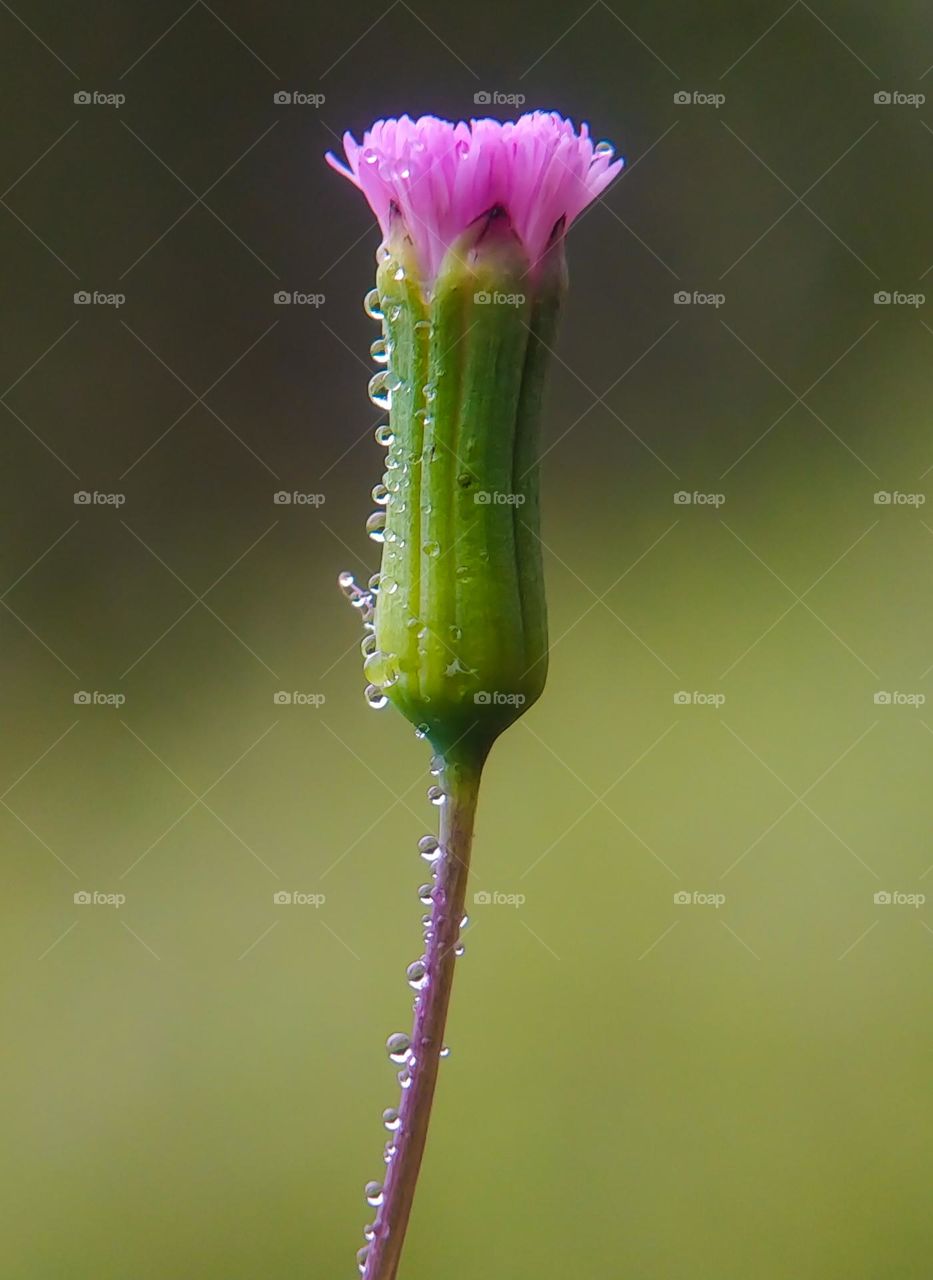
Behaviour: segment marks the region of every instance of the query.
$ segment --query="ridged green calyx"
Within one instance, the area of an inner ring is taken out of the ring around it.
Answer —
[[[382,562],[375,614],[375,651],[366,659],[366,674],[440,752],[485,753],[496,737],[540,696],[547,670],[547,628],[539,522],[538,440],[544,379],[566,282],[562,223],[557,227],[544,257],[533,267],[504,210],[496,206],[475,221],[445,255],[428,297],[419,279],[411,244],[400,218],[395,219],[380,256],[376,283],[388,361],[380,381],[389,392],[391,433],[385,482],[388,493]]]

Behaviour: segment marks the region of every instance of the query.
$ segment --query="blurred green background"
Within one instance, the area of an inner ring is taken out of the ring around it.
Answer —
[[[366,577],[378,559],[362,528],[382,463],[366,389],[373,324],[361,311],[377,241],[365,203],[321,163],[341,132],[402,111],[469,117],[476,93],[505,94],[587,119],[627,157],[630,168],[570,237],[572,287],[548,406],[544,487],[553,660],[547,695],[494,751],[481,803],[473,889],[525,900],[475,906],[453,1003],[446,1063],[402,1274],[425,1279],[627,1276],[639,1280],[912,1280],[930,1275],[930,906],[896,898],[930,892],[932,565],[929,303],[875,304],[876,292],[918,295],[930,286],[931,107],[874,96],[929,92],[933,23],[922,5],[544,4],[253,6],[241,1],[75,7],[38,0],[3,9],[5,131],[3,427],[2,745],[3,1273],[18,1280],[269,1280],[351,1275],[396,1083],[382,1043],[410,1019],[403,971],[419,947],[416,838],[431,827],[426,751],[397,716],[364,705],[358,622],[334,587],[341,568]],[[322,304],[276,305],[276,290],[325,295]],[[125,295],[124,305],[74,304],[77,291]],[[324,495],[320,505],[274,503],[278,490]],[[324,895],[321,905],[273,903],[278,891]],[[124,895],[123,906],[75,902],[75,893]],[[123,105],[73,101],[78,92],[124,95]],[[77,492],[124,495],[124,504],[74,502]],[[321,104],[273,101],[280,92],[325,95]]]

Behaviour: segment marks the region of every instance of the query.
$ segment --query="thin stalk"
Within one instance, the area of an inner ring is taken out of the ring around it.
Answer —
[[[482,762],[472,757],[465,761],[446,760],[443,775],[444,802],[441,809],[439,838],[440,854],[434,865],[435,881],[428,938],[425,947],[426,983],[417,997],[411,1040],[410,1086],[403,1089],[398,1111],[400,1123],[392,1138],[395,1152],[391,1159],[363,1271],[364,1280],[395,1280],[426,1140],[456,961],[456,951],[464,909],[467,880]]]

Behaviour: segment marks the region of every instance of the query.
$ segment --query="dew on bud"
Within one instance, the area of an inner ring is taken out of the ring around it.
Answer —
[[[371,318],[375,320],[381,320],[383,317],[383,313],[378,289],[373,288],[364,297],[363,305],[365,313]]]
[[[384,1127],[391,1132],[395,1132],[400,1128],[401,1122],[398,1111],[398,1109],[389,1107],[383,1111],[382,1116]]]
[[[382,1204],[384,1199],[382,1182],[372,1181],[367,1183],[364,1190],[366,1199],[369,1204],[374,1207],[378,1207]]]
[[[376,641],[374,633],[370,632],[365,636],[361,643],[361,654],[365,660],[376,651]]]
[[[390,405],[391,393],[388,386],[388,373],[384,370],[380,370],[370,380],[368,386],[368,393],[371,400],[377,407],[388,409]]]
[[[607,156],[612,157],[615,153],[615,148],[612,143],[604,140],[597,143],[594,148],[594,156]]]
[[[374,437],[377,443],[383,447],[390,447],[394,442],[394,434],[389,423],[384,423],[377,427],[374,433]]]
[[[418,897],[420,902],[424,905],[431,905],[433,901],[433,885],[429,883],[424,883],[418,887]]]
[[[387,517],[385,511],[378,511],[371,514],[368,518],[365,526],[368,536],[374,541],[382,544],[385,540],[385,530]]]
[[[440,786],[434,785],[427,789],[427,797],[432,804],[436,806],[442,806],[445,801],[445,794],[443,790]]]
[[[449,1047],[444,1045],[438,1054],[441,1059],[445,1059],[449,1057],[451,1052]]]
[[[365,689],[364,695],[369,706],[374,709],[381,709],[387,705],[388,699],[385,693],[377,686],[373,684],[368,684]]]
[[[377,649],[365,659],[363,669],[365,678],[379,688],[384,689],[392,687],[398,680],[401,673],[397,657],[393,654],[387,654]]]
[[[374,502],[380,505],[384,506],[388,503],[390,495],[386,484],[380,482],[373,487],[371,496]]]
[[[386,364],[389,358],[385,337],[380,337],[373,341],[370,348],[370,354],[373,361],[379,364]]]
[[[442,755],[433,755],[430,761],[429,770],[432,776],[438,776],[442,774],[444,767],[444,761]]]
[[[409,986],[414,990],[418,991],[424,988],[428,981],[426,964],[422,958],[411,963],[406,970],[406,976]]]

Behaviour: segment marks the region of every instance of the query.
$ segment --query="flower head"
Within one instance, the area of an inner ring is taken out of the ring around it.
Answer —
[[[496,205],[506,210],[532,264],[542,257],[555,226],[563,217],[566,226],[604,190],[624,165],[607,143],[594,144],[584,123],[578,133],[571,122],[555,112],[532,112],[510,122],[482,119],[454,123],[430,116],[377,121],[358,144],[349,132],[343,136],[346,166],[329,152],[326,160],[362,190],[378,220],[384,236],[388,236],[391,212],[399,211],[413,244],[424,284],[431,286],[447,250],[474,220]]]

